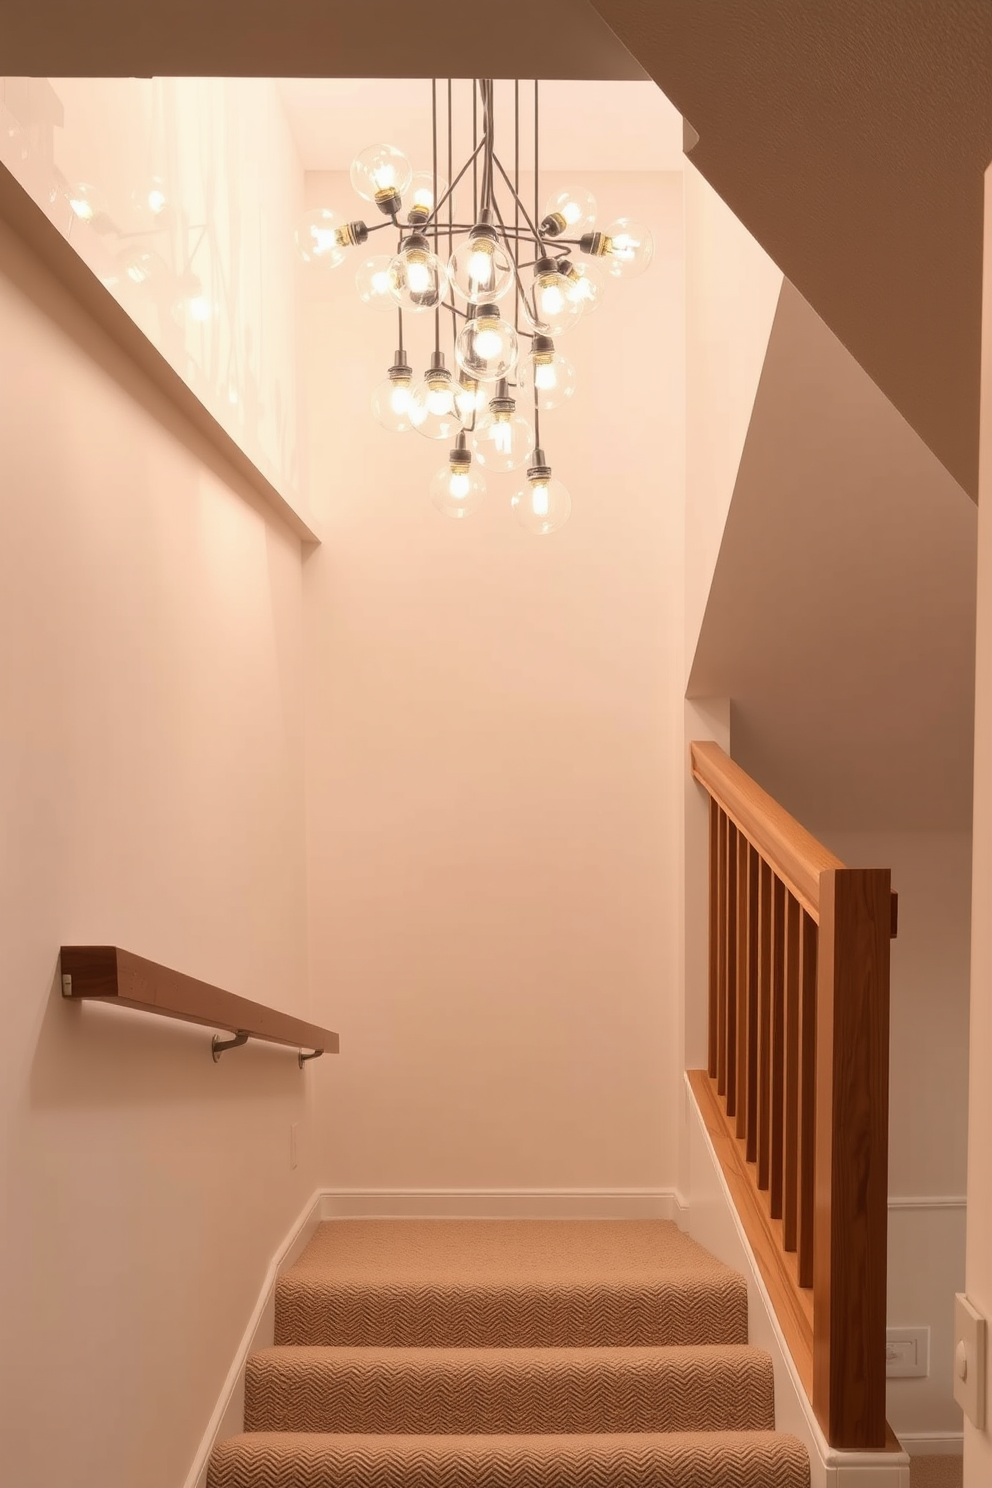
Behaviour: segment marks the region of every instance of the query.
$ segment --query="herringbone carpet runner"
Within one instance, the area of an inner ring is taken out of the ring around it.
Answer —
[[[670,1224],[662,1221],[394,1221],[334,1221],[323,1225],[296,1265],[279,1279],[276,1298],[275,1346],[248,1359],[244,1434],[220,1442],[211,1459],[207,1488],[809,1488],[809,1462],[798,1440],[775,1432],[771,1359],[748,1345],[746,1283]]]

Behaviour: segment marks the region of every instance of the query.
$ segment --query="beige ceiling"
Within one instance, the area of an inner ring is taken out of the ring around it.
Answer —
[[[992,159],[992,3],[988,0],[733,0],[593,0],[598,9],[699,135],[691,160],[971,495],[977,497],[983,171]]]
[[[968,828],[971,816],[977,509],[792,285],[782,289],[691,676],[689,695],[733,698],[733,757],[810,827]]]
[[[540,138],[542,175],[548,170],[584,172],[609,171],[682,171],[682,118],[652,81],[586,81],[548,80],[540,88]],[[383,139],[402,147],[420,166],[431,162],[431,84],[427,78],[281,79],[278,88],[306,171],[347,170],[354,155],[371,141]],[[495,89],[497,151],[511,164],[515,89],[511,81],[497,81]],[[470,144],[472,80],[468,78],[454,80],[452,116],[463,158]],[[525,83],[520,90],[520,152],[525,168],[533,158],[532,86]],[[442,79],[438,102],[443,170],[447,90]]]

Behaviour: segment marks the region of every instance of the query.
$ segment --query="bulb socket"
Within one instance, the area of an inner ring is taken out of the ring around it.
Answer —
[[[556,238],[564,231],[567,224],[564,216],[558,213],[548,214],[542,221],[540,227],[542,235],[551,238]]]
[[[407,216],[408,224],[414,227],[420,227],[427,222],[431,214],[431,208],[420,204],[416,204],[409,209]]]
[[[538,334],[533,337],[531,349],[533,355],[538,356],[553,356],[555,352],[555,344],[553,338],[547,335],[542,334]]]
[[[606,251],[606,236],[601,232],[591,232],[583,235],[579,241],[580,252],[595,257],[603,256]]]
[[[495,414],[506,414],[511,415],[515,412],[516,402],[509,394],[508,387],[508,382],[506,378],[500,378],[497,384],[496,393],[489,402],[489,408]]]
[[[543,448],[537,447],[534,451],[533,459],[534,463],[527,469],[527,480],[533,481],[550,479],[552,472]]]
[[[345,224],[341,231],[342,246],[356,246],[365,243],[370,235],[367,225],[362,221],[354,221]]]
[[[465,447],[457,446],[449,452],[449,463],[452,470],[466,470],[471,466],[472,458],[471,452]]]
[[[549,274],[553,274],[558,272],[558,265],[556,260],[548,256],[543,256],[538,258],[534,265],[534,274],[536,279]]]
[[[431,246],[428,238],[422,232],[412,232],[401,241],[399,252],[413,251],[430,252]]]
[[[476,307],[475,316],[478,320],[489,319],[498,320],[500,317],[500,311],[499,306],[495,303],[488,303]]]
[[[436,350],[431,353],[429,371],[439,371],[448,372],[443,351]]]
[[[388,370],[388,376],[390,380],[396,382],[410,380],[412,376],[412,369],[402,348],[395,352],[394,362]]]
[[[401,196],[393,187],[381,190],[375,192],[375,203],[379,210],[386,216],[395,217],[401,207]]]

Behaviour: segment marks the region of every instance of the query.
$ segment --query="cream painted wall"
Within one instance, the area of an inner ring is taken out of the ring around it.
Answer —
[[[291,1052],[252,1046],[212,1063],[209,1031],[114,1009],[63,1003],[57,976],[59,943],[114,943],[281,1008],[307,1013],[300,547],[233,482],[132,368],[5,233],[0,233],[0,322],[3,328],[0,514],[0,788],[4,825],[0,865],[2,1162],[3,1481],[19,1488],[176,1488],[185,1478],[273,1253],[316,1182],[309,1087]],[[289,1170],[289,1123],[300,1124],[300,1165]]]
[[[484,510],[458,524],[438,515],[425,489],[447,446],[382,431],[369,414],[368,395],[392,358],[393,324],[360,306],[348,271],[313,282],[307,315],[313,504],[328,540],[306,563],[309,850],[314,1011],[341,1029],[342,1059],[318,1074],[328,1176],[335,1186],[371,1188],[661,1188],[675,1183],[681,775],[683,412],[681,179],[677,176],[589,176],[605,218],[625,207],[654,225],[660,243],[654,268],[562,341],[582,379],[572,406],[545,421],[545,444],[575,503],[570,523],[556,536],[536,540],[515,526],[508,507],[512,479],[496,479]],[[346,179],[310,176],[309,201],[348,202]],[[411,328],[415,364],[425,365],[432,325]]]
[[[992,922],[989,911],[992,900],[992,588],[992,166],[985,176],[985,208],[979,516],[973,886],[970,1027],[971,1031],[968,1130],[968,1208],[966,1286],[972,1304],[992,1322],[992,1085],[988,1070],[989,1051],[992,1046]],[[986,1401],[986,1427],[982,1431],[965,1422],[965,1488],[983,1488],[992,1478],[992,1393]]]
[[[889,866],[899,899],[899,933],[892,946],[890,1037],[889,1279],[888,1326],[930,1326],[931,1334],[930,1376],[925,1379],[889,1380],[887,1390],[887,1416],[894,1430],[911,1446],[913,1437],[960,1432],[962,1416],[952,1396],[953,1296],[964,1284],[964,1260],[968,1076],[968,1006],[971,892],[971,833],[841,833],[827,829],[814,832],[849,866]]]
[[[779,269],[688,159],[685,164],[686,392],[685,674],[689,675],[708,597],[783,279]]]

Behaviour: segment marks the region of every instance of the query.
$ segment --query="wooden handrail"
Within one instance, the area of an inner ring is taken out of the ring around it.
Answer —
[[[318,1053],[338,1053],[339,1036],[331,1031],[208,984],[117,947],[107,946],[62,946],[60,960],[63,996],[78,1000],[95,1000],[234,1033],[242,1043],[242,1036]]]
[[[755,848],[806,911],[819,923],[819,876],[823,871],[842,867],[843,863],[769,795],[713,741],[691,743],[692,775],[707,791]]]
[[[690,1082],[800,1375],[827,1439],[836,1448],[885,1450],[892,1443],[885,1419],[885,1331],[887,1200],[889,957],[896,916],[888,869],[848,869],[711,742],[692,744],[692,775],[709,792],[710,920],[708,1069],[689,1073]]]

